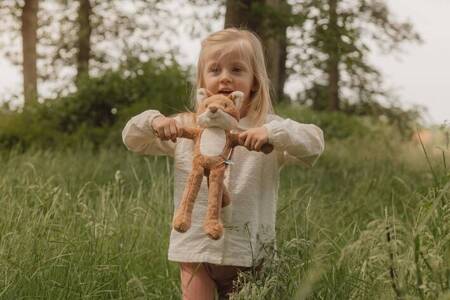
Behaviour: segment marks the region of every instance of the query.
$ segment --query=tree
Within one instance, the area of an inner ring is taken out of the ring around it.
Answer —
[[[272,86],[275,99],[281,101],[284,97],[283,91],[286,78],[286,69],[285,65],[286,59],[286,49],[287,45],[286,30],[291,20],[290,7],[285,0],[226,0],[225,28],[232,27],[244,27],[254,32],[260,36],[265,49],[268,75]]]
[[[92,13],[92,8],[89,0],[79,0],[78,15],[78,24],[79,28],[78,32],[77,71],[77,81],[85,74],[89,74],[89,63],[91,48],[90,40],[92,31],[90,20],[90,17]]]
[[[382,79],[377,69],[368,62],[368,55],[375,45],[385,51],[397,50],[403,42],[419,42],[421,37],[414,31],[411,23],[398,21],[393,18],[384,0],[356,0],[352,1],[332,0],[307,0],[297,2],[293,4],[294,11],[303,12],[307,20],[303,26],[298,28],[294,41],[297,45],[293,50],[290,57],[295,63],[290,67],[305,80],[309,83],[301,100],[305,101],[311,101],[316,109],[341,110],[347,106],[362,102],[378,102],[387,95],[382,86]],[[327,96],[313,98],[312,95],[322,95],[325,87]]]
[[[83,76],[98,75],[112,68],[116,68],[130,56],[138,57],[144,60],[157,55],[155,49],[165,30],[169,31],[163,20],[168,18],[170,12],[161,6],[166,1],[148,0],[141,0],[128,3],[120,1],[79,0],[75,2],[63,1],[58,2],[56,16],[53,20],[53,24],[58,24],[56,33],[54,26],[52,34],[48,34],[43,41],[47,46],[52,48],[47,57],[46,67],[48,78],[52,80],[58,79],[53,74],[60,74],[63,68],[72,70],[76,68],[76,82]],[[63,81],[73,82],[73,70]],[[53,66],[59,66],[57,71]]]
[[[338,23],[337,6],[338,0],[328,0],[328,5],[329,9],[328,16],[328,35],[330,39],[329,41],[327,65],[328,81],[328,109],[332,111],[336,111],[340,109],[339,88],[339,46],[339,36],[340,36]]]
[[[39,19],[39,30],[35,39],[39,54],[37,58],[38,70],[36,77],[50,87],[62,94],[75,90],[74,79],[83,75],[96,75],[112,68],[117,68],[131,56],[138,57],[143,61],[147,60],[151,57],[162,56],[168,58],[172,57],[176,51],[172,50],[166,51],[164,55],[160,55],[156,49],[165,41],[170,45],[175,44],[170,39],[176,25],[170,22],[173,13],[172,8],[163,6],[168,1],[146,0],[138,0],[131,2],[117,1],[84,0],[72,1],[61,0],[57,1],[41,1],[37,18]],[[0,1],[0,13],[2,17],[2,27],[0,27],[1,43],[0,51],[8,57],[13,64],[20,65],[24,62],[23,58],[33,58],[28,55],[24,56],[17,46],[21,23],[22,1],[18,0]],[[24,39],[30,43],[33,39]],[[55,91],[51,96],[58,96]]]
[[[37,41],[37,36],[38,20],[37,16],[38,8],[38,0],[26,0],[22,9],[21,20],[22,51],[23,63],[23,91],[26,104],[27,103],[37,100],[37,68],[36,64],[37,58],[37,53],[36,49]]]

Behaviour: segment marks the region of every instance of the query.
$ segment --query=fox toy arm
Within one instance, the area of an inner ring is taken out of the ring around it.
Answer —
[[[179,127],[180,135],[180,137],[189,139],[194,140],[197,135],[201,132],[201,129],[197,128],[187,127]]]
[[[239,135],[238,133],[230,132],[231,147],[233,148],[237,146],[241,145],[239,141]]]

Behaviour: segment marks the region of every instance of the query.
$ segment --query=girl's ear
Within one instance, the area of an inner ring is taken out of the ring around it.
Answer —
[[[207,92],[207,90],[203,88],[198,88],[200,89],[197,89],[196,99],[197,101],[197,105],[199,106],[203,100],[207,98],[208,97]]]
[[[241,106],[243,101],[244,96],[243,92],[239,91],[233,91],[229,96],[229,97],[234,103],[239,110]]]

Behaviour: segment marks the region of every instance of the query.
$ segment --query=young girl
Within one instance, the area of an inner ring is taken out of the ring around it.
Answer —
[[[241,91],[244,95],[244,101],[240,108],[239,128],[244,130],[239,137],[247,147],[236,147],[231,158],[233,164],[228,166],[224,182],[229,192],[232,203],[221,210],[221,218],[224,224],[224,235],[218,240],[211,240],[203,231],[202,222],[206,214],[207,200],[207,183],[203,181],[192,212],[192,223],[190,229],[184,233],[171,230],[168,259],[179,263],[180,267],[183,299],[207,300],[214,299],[215,290],[219,295],[219,299],[227,299],[229,294],[234,291],[233,283],[239,272],[260,266],[269,249],[273,249],[275,241],[275,222],[279,172],[280,167],[287,162],[300,162],[311,167],[324,149],[324,141],[321,129],[311,124],[302,124],[289,119],[284,119],[274,114],[269,93],[269,81],[266,70],[262,46],[257,37],[249,31],[230,28],[212,34],[203,41],[197,68],[197,88],[205,88],[214,94],[220,93],[226,95],[234,91]],[[195,126],[195,120],[192,114],[184,113],[169,118],[154,110],[148,110],[130,119],[123,131],[123,141],[129,150],[146,155],[169,155],[174,157],[175,181],[174,201],[176,209],[181,198],[192,164],[193,141],[179,137],[179,126]],[[267,155],[257,151],[267,142],[273,145],[275,151]]]

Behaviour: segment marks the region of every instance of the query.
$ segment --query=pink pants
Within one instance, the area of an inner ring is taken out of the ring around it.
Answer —
[[[181,283],[183,300],[215,300],[215,291],[217,290],[220,299],[228,299],[228,294],[234,292],[233,281],[237,279],[239,272],[249,271],[253,268],[249,267],[225,266],[206,263],[180,263]]]

